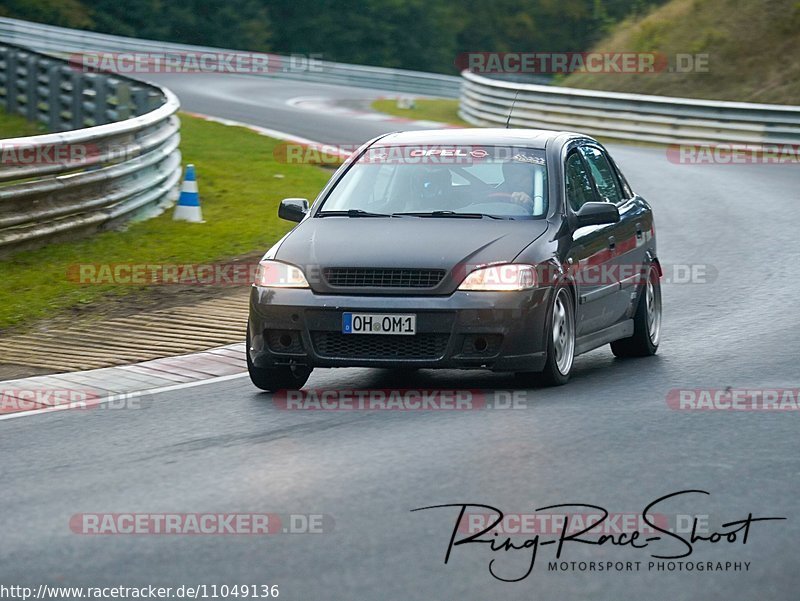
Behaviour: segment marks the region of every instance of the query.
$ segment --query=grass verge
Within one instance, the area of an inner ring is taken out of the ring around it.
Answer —
[[[126,231],[101,233],[82,240],[53,244],[38,250],[22,252],[0,261],[3,285],[0,289],[0,331],[15,326],[23,326],[45,317],[68,313],[72,308],[112,301],[119,297],[148,291],[145,286],[93,285],[73,283],[66,278],[70,266],[88,263],[198,263],[224,260],[266,249],[291,227],[290,223],[277,218],[277,206],[282,198],[292,196],[313,199],[329,178],[331,173],[312,165],[278,163],[273,156],[273,150],[278,141],[255,133],[245,128],[226,126],[181,114],[181,126],[183,162],[196,165],[204,223],[198,224],[172,221],[172,210],[154,219],[130,225]]]
[[[581,88],[698,98],[800,105],[800,62],[795,60],[800,24],[800,2],[796,0],[754,0],[748,3],[737,0],[671,0],[645,16],[624,21],[592,50],[599,52],[659,52],[670,58],[670,68],[658,73],[574,73],[565,78],[562,85]],[[677,55],[684,55],[684,66],[696,65],[697,69],[679,69],[675,63]]]
[[[415,120],[428,120],[468,127],[474,127],[458,116],[459,101],[455,99],[416,99],[414,109],[402,109],[397,107],[396,99],[382,99],[373,102],[371,108],[376,111],[394,116]]]
[[[37,135],[46,133],[45,128],[38,124],[29,122],[21,116],[8,114],[4,111],[0,111],[0,138],[4,139],[9,138]]]

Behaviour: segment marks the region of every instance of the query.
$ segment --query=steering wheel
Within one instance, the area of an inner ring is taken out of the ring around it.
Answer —
[[[535,205],[533,198],[529,197],[526,199],[521,201],[515,198],[514,195],[516,193],[500,192],[495,192],[488,195],[488,198],[503,199],[511,202],[526,209],[532,210]]]
[[[487,198],[502,198],[514,201],[512,193],[504,192],[495,192],[488,195]]]

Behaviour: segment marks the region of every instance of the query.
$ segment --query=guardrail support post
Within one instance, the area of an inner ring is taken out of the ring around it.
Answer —
[[[3,102],[5,106],[8,101],[8,62],[11,51],[9,48],[0,48],[0,60],[2,60],[3,65],[0,71],[0,79],[5,90],[5,96]]]
[[[108,100],[108,94],[106,90],[107,76],[99,74],[86,75],[87,80],[91,82],[92,98],[93,103],[91,113],[94,125],[101,125],[108,122],[108,117],[106,117],[106,107]]]
[[[133,92],[134,107],[136,116],[142,115],[148,111],[149,104],[148,91],[145,89],[140,87],[136,87]]]
[[[70,77],[71,89],[71,118],[68,126],[72,129],[78,129],[83,127],[83,104],[84,80],[80,72],[73,72]]]
[[[12,48],[8,48],[6,56],[6,111],[10,114],[16,113],[17,107],[17,51]]]
[[[119,120],[128,118],[132,116],[132,108],[131,87],[128,82],[117,80],[115,90],[117,119]]]
[[[28,55],[26,62],[26,99],[25,116],[29,121],[33,122],[37,121],[38,103],[38,61],[36,55]]]
[[[49,131],[55,132],[60,130],[61,110],[61,65],[54,63],[48,67],[48,88],[49,92],[48,105],[48,119],[47,124]]]
[[[108,77],[105,75],[97,75],[93,79],[95,95],[94,96],[94,120],[96,125],[99,125],[110,122],[107,115],[108,101]]]

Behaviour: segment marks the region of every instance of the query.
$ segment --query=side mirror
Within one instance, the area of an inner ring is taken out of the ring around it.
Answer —
[[[283,219],[295,222],[300,222],[305,216],[309,208],[308,200],[303,198],[288,198],[281,201],[278,211],[278,216]]]
[[[585,202],[576,214],[576,223],[577,227],[606,224],[619,222],[620,218],[618,208],[613,204],[609,202]]]

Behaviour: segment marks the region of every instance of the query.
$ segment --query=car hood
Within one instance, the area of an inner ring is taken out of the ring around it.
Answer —
[[[522,250],[546,231],[548,226],[546,220],[499,220],[489,219],[400,217],[394,218],[341,217],[307,218],[287,235],[276,252],[275,259],[301,266],[307,273],[332,267],[367,268],[442,269],[448,274],[441,286],[437,286],[435,293],[451,292],[475,265],[512,261]],[[322,278],[309,278],[310,286],[317,291],[332,292]]]

